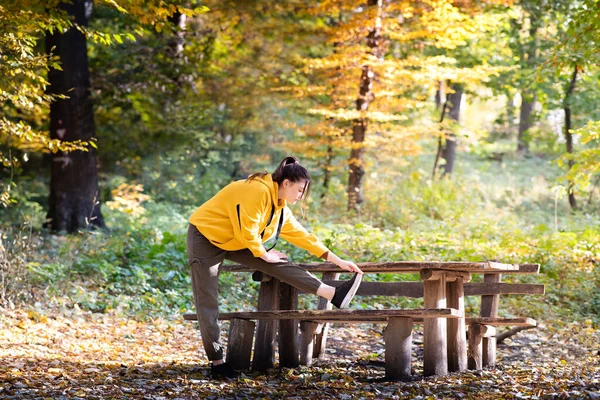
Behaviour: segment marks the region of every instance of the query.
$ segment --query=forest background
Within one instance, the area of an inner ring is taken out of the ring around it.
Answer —
[[[271,170],[284,155],[296,155],[312,173],[312,196],[293,212],[334,251],[357,262],[420,260],[540,263],[541,276],[505,278],[546,284],[545,296],[505,296],[499,309],[506,315],[526,315],[551,324],[582,323],[595,332],[600,322],[600,134],[599,3],[595,0],[452,1],[448,0],[398,1],[155,1],[25,0],[0,2],[0,306],[5,310],[31,310],[37,316],[59,309],[78,309],[139,319],[176,318],[193,306],[185,248],[188,215],[227,183],[264,169]],[[249,308],[255,304],[258,286],[244,276],[221,275],[222,311]],[[356,308],[418,307],[420,299],[358,298]],[[305,252],[282,242],[279,247],[296,261],[316,261]],[[302,306],[314,307],[310,298],[302,299]],[[477,308],[469,297],[466,312]],[[387,279],[416,279],[411,274]]]

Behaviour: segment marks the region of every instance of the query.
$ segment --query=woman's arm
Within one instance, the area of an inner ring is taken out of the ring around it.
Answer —
[[[352,261],[340,259],[340,258],[324,246],[318,238],[311,233],[307,232],[305,228],[295,219],[288,207],[285,207],[285,218],[281,233],[281,237],[289,242],[310,252],[318,257],[324,258],[327,253],[326,260],[338,266],[342,269],[350,272],[363,273],[357,265]]]
[[[363,274],[363,272],[354,262],[347,260],[340,259],[338,256],[333,253],[334,252],[329,251],[327,257],[327,261],[331,262],[336,265],[340,267],[342,269],[351,272],[355,272],[361,274]]]
[[[296,219],[289,208],[285,207],[283,211],[284,213],[284,222],[279,236],[290,243],[303,249],[318,257],[325,258],[323,256],[328,250],[314,234],[308,232]]]

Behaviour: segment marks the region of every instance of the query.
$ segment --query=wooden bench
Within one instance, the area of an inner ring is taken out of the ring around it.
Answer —
[[[458,262],[394,262],[390,263],[364,263],[358,264],[365,273],[419,273],[423,282],[363,282],[356,295],[425,297],[424,309],[406,310],[411,316],[388,315],[384,312],[397,312],[402,310],[331,310],[331,304],[324,299],[319,299],[318,307],[320,314],[306,314],[307,310],[297,310],[298,290],[242,265],[223,265],[220,270],[232,272],[254,272],[253,279],[261,282],[257,312],[226,313],[219,318],[232,320],[228,350],[238,361],[228,358],[235,366],[248,368],[254,328],[254,320],[258,320],[252,365],[254,369],[263,370],[273,366],[276,331],[279,322],[279,344],[280,366],[295,367],[300,364],[309,365],[313,358],[324,356],[328,331],[328,321],[349,323],[372,322],[388,322],[384,335],[386,346],[386,375],[390,378],[403,377],[410,373],[410,359],[406,359],[406,349],[410,344],[407,338],[413,323],[424,323],[424,375],[442,375],[450,371],[463,371],[467,368],[476,369],[495,366],[496,354],[495,327],[505,325],[516,326],[520,325],[535,326],[535,321],[527,318],[498,318],[499,295],[504,294],[544,294],[544,285],[504,283],[500,282],[500,273],[529,274],[539,273],[539,264],[514,265],[489,262],[472,263]],[[322,273],[324,282],[334,286],[342,283],[338,280],[340,269],[331,264],[299,264],[311,272]],[[464,318],[464,295],[482,297],[480,318]],[[422,316],[418,311],[452,309],[459,314]],[[484,273],[484,282],[469,283],[472,273]],[[298,322],[300,320],[301,348],[297,346]],[[185,319],[195,319],[195,314],[186,314]],[[466,339],[467,325],[470,331],[468,345]],[[447,347],[447,352],[438,350],[440,346]],[[390,338],[403,337],[403,341]]]
[[[348,323],[388,323],[384,330],[386,378],[395,379],[410,376],[412,360],[411,354],[413,324],[423,323],[426,318],[442,318],[455,319],[460,317],[458,310],[447,308],[445,309],[400,309],[378,310],[299,310],[240,312],[220,314],[219,320],[231,320],[227,350],[227,361],[236,369],[242,370],[250,368],[252,347],[256,320],[291,320],[300,321],[300,364],[311,366],[315,331],[325,322]],[[466,319],[469,329],[469,369],[481,369],[482,355],[482,340],[493,336],[496,332],[488,327],[505,325],[518,326],[536,326],[536,321],[529,318],[490,318],[476,317]],[[183,315],[186,320],[196,320],[196,314],[187,313]],[[424,366],[431,361],[424,359]]]
[[[448,308],[441,309],[399,309],[377,310],[283,310],[225,313],[220,315],[220,320],[231,320],[227,352],[227,362],[237,369],[250,369],[250,359],[255,325],[253,321],[258,320],[271,320],[282,321],[289,320],[300,321],[301,343],[300,364],[310,365],[313,351],[314,334],[317,324],[325,322],[359,323],[371,322],[388,323],[384,333],[385,347],[385,360],[386,376],[394,378],[410,376],[411,368],[412,332],[414,323],[422,323],[429,318],[458,318],[462,316],[456,309]],[[196,314],[184,314],[185,319],[196,320]],[[428,364],[431,360],[425,359],[423,364]]]

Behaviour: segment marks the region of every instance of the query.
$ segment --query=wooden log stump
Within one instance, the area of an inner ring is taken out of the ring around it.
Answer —
[[[255,326],[255,322],[241,319],[232,319],[230,323],[229,337],[228,341],[226,358],[228,363],[236,370],[245,370],[250,368],[250,364],[252,347]]]
[[[387,379],[400,379],[411,375],[411,364],[412,334],[413,320],[410,318],[390,318],[388,325],[384,330],[385,352],[385,373]]]
[[[480,370],[482,367],[482,325],[478,324],[469,324],[469,336],[468,343],[469,341],[468,354],[468,368],[471,370]]]
[[[298,344],[298,320],[281,320],[279,323],[279,363],[281,367],[294,368],[299,365]],[[286,283],[280,282],[280,310],[298,310],[298,292],[296,288]]]
[[[439,375],[446,375],[448,371],[446,318],[426,318],[424,322],[424,376]],[[442,274],[436,274],[428,275],[425,269],[420,276],[425,276],[424,287],[424,306],[426,309],[431,308],[446,308],[446,289],[445,276]]]
[[[300,324],[301,339],[300,352],[300,364],[303,365],[310,366],[312,363],[314,353],[315,333],[317,329],[320,324],[316,322],[308,321],[301,321]]]
[[[328,339],[329,323],[325,323],[317,328],[316,336],[314,340],[313,353],[312,357],[315,358],[321,359],[325,357],[326,349],[327,337]],[[324,298],[319,297],[317,309],[322,310],[331,310],[333,306],[330,301]],[[322,280],[338,280],[340,273],[335,273],[327,272],[322,274]]]
[[[252,280],[255,282],[268,282],[273,279],[271,275],[266,274],[261,271],[254,271],[252,274]]]
[[[449,372],[461,372],[466,370],[467,366],[467,346],[465,318],[456,318],[447,321],[447,338],[448,368]],[[464,315],[464,294],[463,277],[458,277],[455,281],[447,282],[447,307],[454,308]]]
[[[264,371],[274,366],[275,353],[274,351],[277,326],[278,320],[258,320],[252,365],[253,370]],[[261,283],[258,302],[258,311],[264,311],[277,310],[279,306],[279,289],[280,281],[276,279],[271,279],[270,281]]]
[[[495,368],[496,364],[496,337],[482,337],[482,367]],[[481,301],[480,317],[497,317],[498,313],[500,297],[499,295],[483,295]],[[501,274],[484,274],[484,283],[499,283],[501,279]]]

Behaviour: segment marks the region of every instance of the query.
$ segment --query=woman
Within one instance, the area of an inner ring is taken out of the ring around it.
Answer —
[[[187,235],[188,262],[191,268],[194,301],[204,347],[211,363],[211,375],[215,378],[235,378],[239,374],[223,361],[223,353],[218,322],[218,277],[219,267],[224,259],[248,265],[306,292],[316,294],[329,300],[338,308],[346,308],[362,281],[362,272],[352,261],[342,260],[326,248],[316,236],[307,232],[293,216],[287,204],[294,204],[307,194],[310,184],[309,172],[293,157],[285,157],[273,173],[255,173],[246,180],[237,181],[228,185],[200,207],[192,214]],[[325,284],[308,271],[288,261],[286,255],[272,248],[267,250],[262,244],[273,236],[280,236],[287,241],[339,266],[343,270],[356,273],[353,278],[337,288]]]

